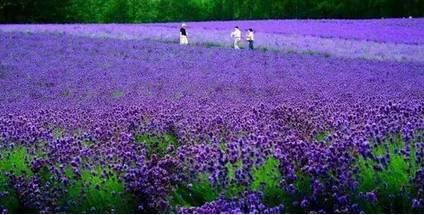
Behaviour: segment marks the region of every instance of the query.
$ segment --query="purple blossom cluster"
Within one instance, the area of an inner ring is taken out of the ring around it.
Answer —
[[[228,214],[278,214],[284,212],[284,207],[283,205],[270,208],[263,204],[261,199],[261,195],[257,193],[243,193],[242,198],[238,199],[233,199],[229,200],[224,198],[220,198],[217,200],[206,204],[198,208],[185,208],[180,210],[179,213],[188,214],[223,214],[221,213]]]
[[[54,213],[58,212],[223,213],[343,213],[378,212],[424,212],[424,64],[416,62],[379,61],[298,54],[293,53],[237,51],[226,49],[189,46],[183,48],[177,45],[151,41],[80,37],[63,34],[3,32],[0,36],[0,162],[0,170],[8,173],[0,176],[0,210],[7,212],[25,211]],[[409,173],[405,176],[402,172],[391,172],[391,167],[396,165],[398,169]],[[389,176],[398,174],[400,179],[392,183]],[[406,204],[401,207],[392,204],[400,199]],[[7,168],[7,162],[12,162],[17,168]],[[15,204],[8,203],[7,199],[16,199]]]

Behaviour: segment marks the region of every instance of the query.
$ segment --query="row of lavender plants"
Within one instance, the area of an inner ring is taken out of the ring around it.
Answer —
[[[0,209],[6,213],[24,212],[159,213],[387,213],[424,213],[424,88],[424,67],[423,63],[379,61],[268,52],[235,51],[227,49],[195,47],[184,47],[152,41],[136,41],[75,37],[67,35],[34,33],[0,33],[0,168]]]
[[[301,20],[234,21],[228,22],[198,22],[188,23],[189,40],[190,44],[211,47],[231,47],[232,43],[230,33],[234,26],[240,26],[245,32],[249,28],[253,28],[256,32],[256,48],[265,51],[279,51],[291,53],[299,53],[350,58],[362,58],[375,60],[406,61],[423,62],[424,56],[423,33],[424,19],[391,19],[387,20],[365,20],[361,21],[339,20],[319,20],[315,21]],[[168,23],[164,24],[118,25],[6,25],[0,26],[0,31],[11,32],[48,32],[63,33],[80,36],[103,38],[113,38],[139,40],[154,40],[172,43],[178,43],[180,23]],[[246,41],[243,46],[247,47]]]
[[[233,28],[236,25],[243,29],[253,28],[259,32],[264,32],[278,34],[310,36],[328,38],[333,38],[353,40],[362,40],[383,43],[416,44],[424,44],[424,34],[422,30],[424,27],[424,22],[423,18],[415,18],[413,19],[380,19],[358,20],[338,20],[334,19],[322,20],[264,20],[236,21],[194,22],[189,25],[195,29],[208,29],[225,30]],[[172,28],[179,23],[167,23],[163,24],[151,24],[148,26],[160,26]]]

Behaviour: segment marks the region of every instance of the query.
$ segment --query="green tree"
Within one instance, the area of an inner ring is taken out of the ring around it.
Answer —
[[[106,23],[115,22],[119,23],[128,22],[132,23],[151,22],[214,20],[249,19],[270,19],[293,18],[366,18],[424,16],[424,0],[306,0],[188,0],[70,0],[0,0],[0,23],[32,23],[37,22],[41,23],[68,22],[99,23]]]

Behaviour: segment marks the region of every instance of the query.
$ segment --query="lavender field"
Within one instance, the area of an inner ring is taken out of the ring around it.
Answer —
[[[386,20],[321,20],[210,22],[188,23],[191,45],[178,46],[178,23],[135,25],[0,25],[0,211],[6,213],[300,213],[424,213],[424,19],[390,19]],[[245,29],[252,25],[257,31],[257,47],[255,51],[231,49],[230,31],[235,24]]]

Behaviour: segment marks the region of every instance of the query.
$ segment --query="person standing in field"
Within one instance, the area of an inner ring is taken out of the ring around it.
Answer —
[[[188,45],[188,34],[186,29],[186,25],[187,24],[183,23],[180,29],[180,45]]]
[[[249,44],[249,48],[250,50],[254,50],[254,33],[252,28],[249,28],[248,32],[247,33],[246,40],[247,40]]]
[[[231,34],[231,36],[234,40],[234,49],[240,49],[241,33],[241,32],[238,26],[237,25],[234,29],[234,30]]]

